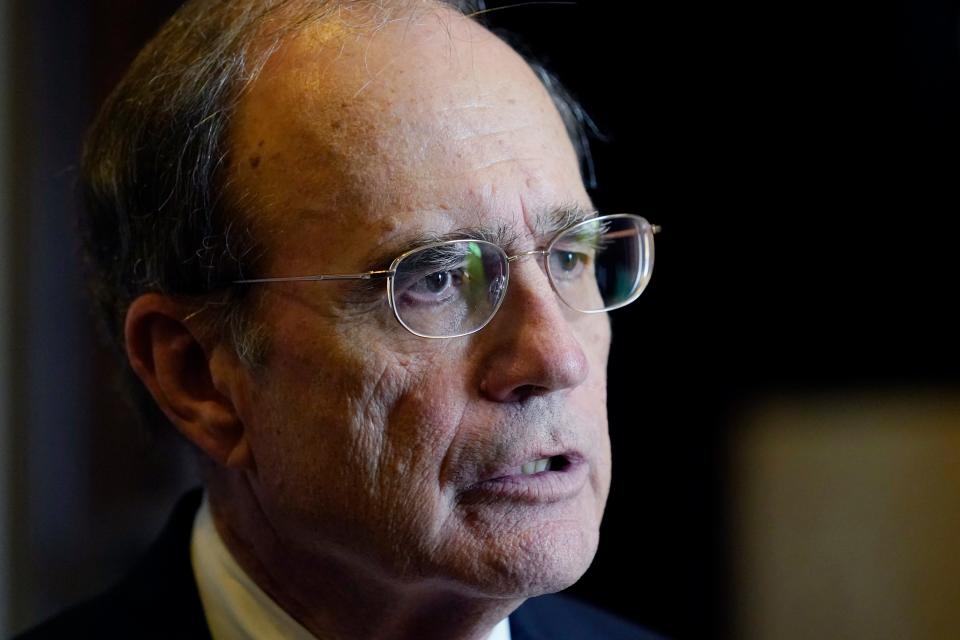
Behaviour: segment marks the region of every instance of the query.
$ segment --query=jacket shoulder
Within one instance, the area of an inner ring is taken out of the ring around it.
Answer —
[[[138,564],[120,583],[97,597],[69,608],[46,622],[18,636],[14,640],[46,640],[86,638],[139,638],[146,639],[175,638],[189,640],[196,638],[210,639],[193,574],[189,551],[193,519],[203,494],[194,490],[181,499],[159,538]]]
[[[104,635],[106,631],[103,627],[103,621],[109,619],[116,620],[116,610],[109,606],[109,601],[105,594],[89,601],[73,606],[41,624],[15,637],[14,640],[41,640],[59,638],[74,638],[110,637],[110,635]]]
[[[603,638],[607,640],[663,640],[661,637],[627,620],[567,595],[553,594],[529,599],[510,616],[512,640],[546,640],[550,638],[587,639]]]

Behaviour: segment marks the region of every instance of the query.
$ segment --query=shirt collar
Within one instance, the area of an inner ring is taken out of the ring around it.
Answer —
[[[191,561],[204,612],[213,640],[261,640],[265,638],[283,638],[287,640],[319,640],[271,599],[240,567],[216,531],[206,493],[194,522],[191,541]],[[508,618],[504,618],[493,630],[487,640],[511,640]]]

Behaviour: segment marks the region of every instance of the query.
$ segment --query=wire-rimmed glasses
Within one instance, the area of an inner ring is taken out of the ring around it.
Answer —
[[[648,283],[652,272],[654,257],[653,236],[661,229],[635,214],[612,214],[587,219],[558,232],[544,247],[510,256],[499,246],[486,240],[472,239],[447,240],[418,247],[397,256],[388,269],[355,274],[331,274],[236,280],[235,284],[386,278],[389,305],[400,324],[413,334],[426,338],[455,338],[477,332],[491,321],[505,298],[510,275],[510,264],[526,257],[542,257],[549,282],[560,300],[570,308],[583,313],[599,313],[622,307],[636,300]]]

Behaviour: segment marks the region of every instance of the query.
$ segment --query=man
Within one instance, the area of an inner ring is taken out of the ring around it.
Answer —
[[[87,240],[100,303],[133,371],[165,418],[197,448],[206,488],[182,503],[159,543],[129,578],[108,594],[61,616],[30,636],[387,639],[647,638],[630,624],[567,599],[549,596],[577,581],[593,560],[611,476],[604,385],[611,330],[605,310],[633,301],[650,278],[653,227],[637,216],[597,217],[579,174],[577,152],[550,94],[529,65],[502,41],[453,8],[434,2],[218,2],[188,2],[141,55],[97,119],[86,148]]]

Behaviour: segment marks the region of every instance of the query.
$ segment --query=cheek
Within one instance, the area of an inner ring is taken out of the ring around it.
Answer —
[[[439,492],[439,480],[444,458],[459,430],[467,405],[468,397],[465,386],[468,376],[451,370],[451,366],[432,361],[413,370],[407,370],[403,392],[399,395],[388,416],[389,435],[385,442],[387,447],[385,461],[391,468],[391,477],[402,483],[415,479],[426,483],[430,492]]]
[[[607,314],[598,314],[594,316],[586,316],[584,326],[579,330],[582,347],[590,363],[590,372],[588,378],[575,394],[581,415],[594,417],[590,451],[592,463],[591,483],[596,500],[597,518],[598,523],[602,516],[609,492],[611,479],[611,449],[607,417],[607,366],[611,340],[611,326]]]
[[[606,406],[606,374],[611,342],[611,325],[607,314],[573,316],[575,330],[580,345],[589,363],[589,374],[587,380],[578,391],[584,396],[590,398],[595,402],[603,405],[604,411]]]
[[[277,503],[277,510],[301,520],[323,521],[332,534],[345,536],[369,524],[371,516],[398,532],[411,527],[409,520],[434,514],[440,503],[439,478],[443,460],[465,411],[464,376],[453,371],[447,358],[399,355],[395,353],[346,351],[328,343],[321,348],[316,345],[273,354],[262,391],[252,406],[258,408],[252,435],[263,499]],[[322,362],[305,354],[325,354]]]
[[[605,313],[590,317],[591,319],[596,320],[589,337],[591,349],[598,361],[602,366],[603,371],[605,371],[610,349],[612,334],[612,329],[610,320],[608,314]]]
[[[382,440],[381,417],[392,395],[397,395],[398,380],[370,354],[351,353],[341,341],[317,337],[296,339],[286,335],[283,341],[276,340],[266,363],[255,375],[255,390],[244,420],[257,466],[257,481],[265,502],[276,502],[279,510],[290,513],[298,510],[306,518],[309,511],[333,511],[336,507],[334,500],[353,501],[361,511],[365,505],[356,497],[371,490]]]

